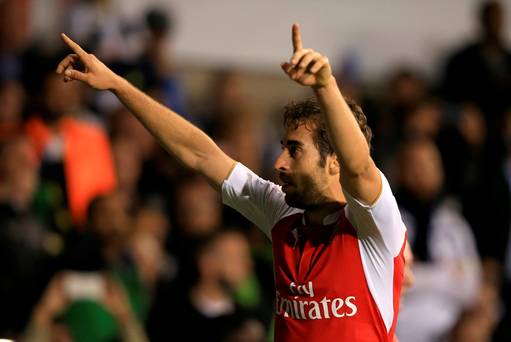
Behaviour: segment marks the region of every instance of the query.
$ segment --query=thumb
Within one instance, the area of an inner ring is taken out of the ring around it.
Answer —
[[[74,69],[67,69],[64,74],[68,77],[73,80],[77,80],[85,82],[87,82],[88,78],[88,75],[85,73],[78,71]]]

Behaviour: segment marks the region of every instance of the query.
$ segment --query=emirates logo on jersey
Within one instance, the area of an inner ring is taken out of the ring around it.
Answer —
[[[357,312],[356,299],[353,295],[345,298],[330,298],[324,297],[320,300],[313,300],[314,296],[314,290],[312,280],[305,284],[298,284],[291,282],[289,287],[290,293],[295,296],[292,298],[282,297],[279,291],[276,292],[276,314],[294,319],[311,320],[339,318],[354,316]],[[309,300],[305,300],[298,297],[309,297]]]

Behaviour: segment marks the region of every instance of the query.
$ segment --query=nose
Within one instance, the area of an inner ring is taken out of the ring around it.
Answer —
[[[284,149],[279,155],[276,160],[274,164],[274,168],[275,170],[280,172],[289,170],[289,166],[287,154],[287,151]]]

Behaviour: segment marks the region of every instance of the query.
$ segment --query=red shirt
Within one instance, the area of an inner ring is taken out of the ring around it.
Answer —
[[[399,296],[403,274],[404,259],[403,255],[406,230],[403,223],[394,197],[387,181],[382,173],[382,191],[377,201],[371,206],[361,203],[345,192],[347,203],[342,210],[325,218],[322,226],[309,226],[305,224],[303,210],[289,207],[284,200],[284,194],[278,186],[259,177],[239,163],[222,186],[223,202],[236,209],[261,228],[272,240],[274,258],[276,291],[275,320],[275,341],[393,341],[399,306]]]

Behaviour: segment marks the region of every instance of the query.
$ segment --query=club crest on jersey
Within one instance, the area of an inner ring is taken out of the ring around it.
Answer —
[[[324,297],[320,300],[312,300],[314,296],[313,284],[310,280],[307,284],[298,284],[291,282],[289,288],[292,298],[282,296],[278,290],[276,293],[276,314],[295,319],[310,320],[325,319],[349,317],[354,316],[357,312],[356,299],[353,295],[345,298],[330,298]],[[304,300],[299,297],[305,297],[309,300]]]

